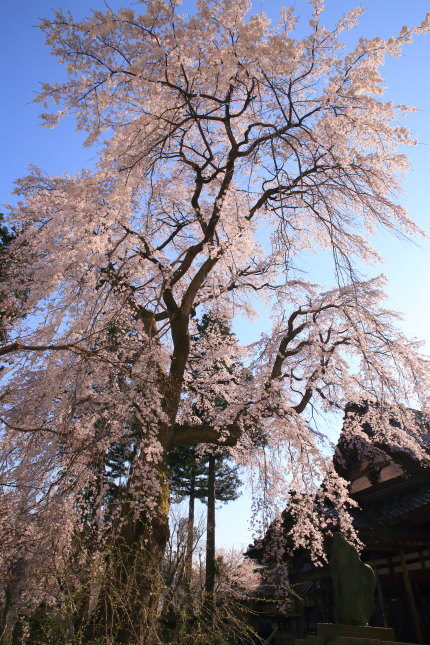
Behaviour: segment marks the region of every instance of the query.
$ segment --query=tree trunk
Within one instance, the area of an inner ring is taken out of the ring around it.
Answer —
[[[194,542],[194,526],[195,504],[195,476],[193,471],[192,473],[190,487],[188,516],[187,535],[186,555],[185,572],[185,582],[187,593],[191,599],[191,592],[192,565]]]
[[[1,614],[0,619],[0,645],[4,644],[6,645],[8,641],[10,632],[9,625],[9,617],[11,606],[11,593],[10,584],[6,584],[4,592],[4,602],[3,607],[0,607]]]
[[[105,638],[113,645],[153,645],[158,642],[157,634],[159,601],[162,590],[161,568],[169,531],[168,525],[169,497],[167,470],[164,464],[159,470],[160,491],[153,514],[149,516],[142,512],[137,518],[130,503],[118,535],[113,540],[106,557],[106,565],[99,595],[98,605],[86,635],[88,641]]]
[[[205,586],[205,606],[208,612],[213,613],[215,601],[214,593],[215,583],[215,456],[211,455],[209,458],[208,481],[207,535],[206,546],[206,563]]]

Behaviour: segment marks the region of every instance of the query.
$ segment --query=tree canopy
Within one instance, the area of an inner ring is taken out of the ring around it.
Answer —
[[[364,279],[355,266],[378,259],[370,243],[375,228],[406,237],[422,234],[396,199],[408,161],[402,146],[414,143],[398,117],[409,109],[384,100],[380,68],[387,55],[397,56],[413,36],[430,29],[430,13],[419,27],[405,28],[390,39],[359,40],[355,48],[343,51],[342,34],[356,24],[363,9],[351,10],[333,27],[325,27],[322,1],[312,0],[307,35],[295,35],[296,19],[293,9],[284,9],[274,25],[263,12],[252,15],[250,2],[199,0],[192,16],[181,15],[177,1],[148,0],[133,8],[95,13],[83,22],[60,10],[40,23],[54,55],[67,66],[68,81],[44,86],[38,101],[58,104],[58,112],[43,115],[49,127],[70,111],[88,134],[88,145],[99,141],[99,157],[94,169],[72,176],[46,176],[36,168],[18,182],[19,205],[10,212],[10,221],[21,233],[8,243],[6,268],[1,274],[3,328],[0,355],[9,357],[1,399],[2,441],[0,467],[2,560],[7,569],[18,545],[29,564],[66,552],[80,522],[76,501],[95,481],[94,463],[107,464],[114,446],[134,445],[123,472],[126,500],[117,512],[116,532],[139,552],[145,525],[150,525],[154,543],[161,553],[167,537],[166,456],[175,445],[212,444],[228,447],[240,464],[265,466],[257,507],[267,505],[268,492],[313,489],[329,467],[322,436],[314,424],[315,411],[342,411],[346,404],[368,400],[395,409],[404,426],[390,428],[372,406],[374,430],[420,453],[415,418],[405,410],[412,405],[426,409],[429,390],[428,362],[398,328],[398,316],[384,308],[383,277]],[[198,334],[198,319],[204,313],[229,325],[237,314],[252,316],[257,297],[272,311],[272,328],[259,342],[244,348],[238,340],[214,329]],[[301,264],[303,250],[331,250],[334,264],[333,287],[327,291],[307,280]],[[342,500],[346,485],[332,473],[328,494]],[[26,315],[16,318],[16,292],[27,293],[19,309]],[[307,541],[304,521],[296,539]],[[122,631],[117,642],[131,642],[130,627],[126,637]],[[205,417],[194,413],[203,400]],[[141,609],[134,605],[130,613],[136,617]]]
[[[192,495],[201,501],[206,501],[208,494],[208,455],[199,455],[193,446],[177,447],[170,452],[168,461],[169,471],[169,482],[171,494],[179,501]],[[223,502],[233,501],[239,496],[238,492],[241,482],[237,473],[238,467],[229,463],[228,454],[219,450],[215,454],[216,500]]]

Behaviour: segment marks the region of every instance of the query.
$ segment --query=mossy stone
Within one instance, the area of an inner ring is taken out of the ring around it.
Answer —
[[[367,625],[374,608],[375,575],[372,568],[362,562],[356,549],[340,534],[336,533],[333,538],[333,545],[330,565],[335,598],[336,620],[340,623],[352,625]]]

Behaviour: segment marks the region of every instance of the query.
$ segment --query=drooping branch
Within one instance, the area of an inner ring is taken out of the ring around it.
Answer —
[[[35,352],[58,351],[69,351],[76,354],[88,357],[95,357],[94,352],[86,349],[74,343],[38,345],[25,345],[19,341],[15,341],[0,348],[0,356],[18,352]]]

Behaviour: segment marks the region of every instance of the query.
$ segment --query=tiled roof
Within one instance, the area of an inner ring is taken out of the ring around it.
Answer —
[[[391,495],[389,489],[386,496],[375,503],[366,504],[363,500],[361,509],[357,509],[353,514],[357,524],[357,529],[361,523],[368,524],[367,528],[375,528],[385,523],[392,524],[423,508],[430,505],[430,480],[429,483],[405,492],[401,494]]]

